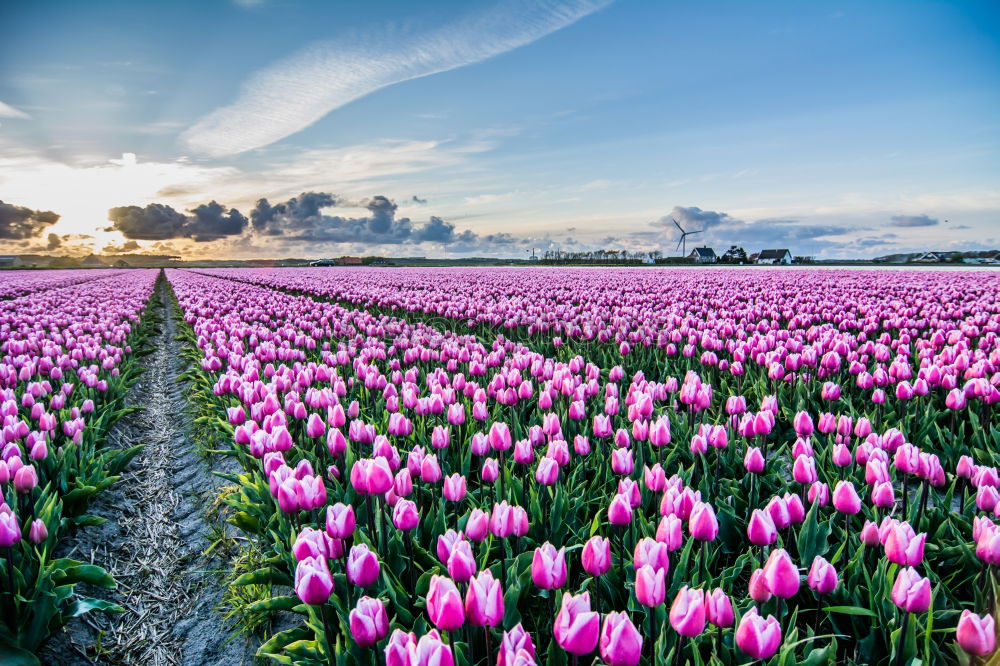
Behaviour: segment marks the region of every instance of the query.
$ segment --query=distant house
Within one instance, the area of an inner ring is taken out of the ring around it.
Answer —
[[[695,263],[702,264],[715,263],[718,259],[713,249],[708,247],[696,247],[687,257]]]
[[[791,252],[787,249],[766,249],[758,254],[756,264],[775,265],[790,265],[793,260]]]
[[[81,266],[87,268],[101,268],[105,267],[105,265],[101,258],[95,255],[91,254],[83,259],[81,262]]]
[[[934,252],[925,252],[913,258],[912,261],[916,263],[942,263],[945,259],[941,254]]]
[[[363,261],[361,257],[346,256],[342,256],[339,261],[340,265],[349,266],[359,266],[363,265]]]
[[[5,255],[0,257],[0,268],[16,268],[22,265],[21,261],[19,257],[15,255]]]

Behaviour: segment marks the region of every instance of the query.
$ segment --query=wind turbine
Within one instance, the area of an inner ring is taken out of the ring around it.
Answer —
[[[682,256],[686,256],[686,237],[689,235],[693,235],[698,234],[703,232],[703,230],[689,232],[684,230],[675,219],[671,218],[671,220],[676,227],[680,230],[681,236],[679,240],[677,245],[677,249],[679,249],[683,246]]]

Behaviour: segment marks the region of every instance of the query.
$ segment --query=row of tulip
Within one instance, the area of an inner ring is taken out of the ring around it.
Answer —
[[[746,376],[727,374],[683,354],[654,364],[655,382],[636,371],[629,380],[621,363],[604,367],[575,356],[560,362],[500,336],[486,344],[474,337],[294,294],[283,272],[227,271],[227,280],[271,282],[282,289],[240,287],[201,274],[169,271],[201,370],[190,375],[246,469],[233,522],[262,537],[273,556],[267,568],[243,580],[293,583],[297,596],[264,601],[260,607],[294,609],[309,616],[306,625],[269,640],[261,650],[280,659],[366,661],[377,643],[390,663],[420,664],[435,660],[557,663],[596,651],[610,664],[665,663],[676,657],[724,663],[774,657],[784,663],[819,663],[827,658],[866,664],[919,657],[937,663],[991,651],[995,643],[988,586],[972,584],[992,575],[997,529],[983,512],[996,509],[996,427],[979,428],[969,441],[957,435],[956,422],[991,425],[990,397],[997,387],[994,299],[934,327],[882,328],[848,342],[831,318],[794,333],[833,347],[818,358],[847,358],[864,365],[895,349],[893,377],[913,376],[910,345],[920,350],[920,372],[955,376],[962,351],[988,388],[915,396],[908,419],[877,413],[856,376],[829,364],[823,381],[777,382],[764,362],[747,363]]]
[[[52,633],[71,618],[95,610],[122,610],[113,604],[73,594],[77,582],[110,588],[115,584],[102,568],[54,555],[58,542],[75,528],[100,524],[103,520],[85,513],[91,499],[114,481],[139,448],[102,450],[101,443],[111,425],[126,412],[124,395],[139,373],[133,350],[142,344],[152,323],[141,321],[156,279],[156,271],[76,272],[22,274],[2,281],[4,289],[16,286],[28,294],[0,302],[0,486],[0,583],[3,619],[0,623],[0,659],[12,663],[32,663],[34,650]]]
[[[37,294],[42,291],[74,285],[94,280],[124,275],[124,271],[116,269],[105,269],[83,270],[66,269],[62,270],[36,271],[6,271],[0,272],[0,299],[10,299],[28,295]]]

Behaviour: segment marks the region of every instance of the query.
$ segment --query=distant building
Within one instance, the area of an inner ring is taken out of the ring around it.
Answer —
[[[359,266],[363,265],[363,261],[361,257],[346,256],[342,256],[339,261],[340,265],[349,266]]]
[[[696,247],[687,257],[695,263],[702,264],[715,263],[718,259],[713,249],[708,247]]]
[[[759,253],[756,260],[756,264],[773,265],[790,265],[793,260],[791,252],[787,249],[766,249]]]
[[[91,254],[83,259],[81,262],[81,266],[87,268],[102,268],[106,266],[99,256]]]
[[[943,256],[936,252],[925,252],[913,258],[912,261],[916,263],[940,263],[945,260]]]
[[[22,265],[21,261],[19,257],[15,255],[5,255],[0,257],[0,268],[16,268]]]

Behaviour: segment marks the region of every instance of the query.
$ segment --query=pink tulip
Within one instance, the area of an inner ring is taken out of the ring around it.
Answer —
[[[432,576],[426,598],[426,609],[432,623],[439,629],[443,631],[453,631],[463,626],[465,622],[465,610],[460,593],[452,580],[436,574]]]
[[[47,540],[48,534],[47,527],[42,519],[36,519],[32,521],[29,532],[29,541],[34,544],[39,544]]]
[[[556,616],[553,628],[553,633],[557,643],[563,650],[577,656],[583,656],[592,652],[598,644],[600,625],[600,614],[591,610],[589,591],[576,596],[564,592],[560,609]]]
[[[910,567],[900,568],[892,590],[891,596],[894,603],[901,609],[907,612],[918,613],[925,613],[930,606],[931,596],[931,588],[929,579],[920,576],[914,568]]]
[[[756,508],[752,514],[747,529],[747,534],[749,539],[754,545],[759,546],[772,545],[777,539],[777,530],[774,522],[769,513]]]
[[[679,634],[686,637],[695,637],[704,631],[706,620],[705,595],[701,589],[694,589],[684,586],[678,592],[672,604],[669,614],[670,623]]]
[[[515,660],[517,656],[522,653],[534,657],[535,653],[535,647],[529,634],[524,629],[520,623],[509,631],[504,631],[497,660],[497,666],[515,666]],[[597,632],[595,629],[595,636]]]
[[[782,634],[780,625],[776,618],[769,616],[766,620],[760,616],[756,608],[752,608],[744,614],[736,631],[736,642],[739,649],[752,658],[765,660],[770,658],[777,652],[782,640]]]
[[[476,508],[471,513],[466,523],[465,532],[466,537],[474,542],[482,542],[489,533],[489,515],[484,512],[480,509]]]
[[[326,519],[326,532],[331,538],[345,539],[349,538],[353,535],[356,525],[355,513],[353,507],[339,503],[327,508]]]
[[[860,512],[861,506],[861,501],[851,481],[839,481],[834,490],[832,498],[834,507],[840,512],[850,515]]]
[[[542,589],[553,590],[561,588],[566,583],[567,573],[565,558],[565,548],[557,550],[548,541],[541,546],[535,549],[531,567],[532,579],[536,587]]]
[[[664,603],[666,593],[665,582],[666,569],[655,569],[647,563],[636,570],[635,587],[636,598],[640,604],[649,607],[655,607]]]
[[[470,579],[465,601],[465,611],[471,625],[485,627],[495,627],[503,620],[505,609],[502,589],[499,581],[494,579],[492,573],[487,569]]]
[[[608,517],[609,521],[612,525],[619,526],[628,525],[632,519],[632,506],[628,496],[621,494],[616,494],[611,503],[608,509]]]
[[[353,546],[347,559],[346,571],[348,581],[357,587],[366,588],[371,586],[378,578],[380,571],[380,566],[375,553],[371,551],[367,545],[362,543]]]
[[[924,548],[927,537],[926,533],[917,534],[908,523],[902,522],[893,525],[889,528],[883,545],[885,550],[886,557],[890,562],[909,567],[919,566],[923,562]]]
[[[695,539],[701,541],[711,541],[715,539],[718,534],[719,526],[713,507],[707,503],[701,502],[697,502],[692,509],[688,525],[691,536]]]
[[[612,559],[609,540],[598,535],[595,535],[588,540],[584,546],[581,556],[581,562],[584,570],[591,576],[600,576],[606,573],[611,569],[612,563]]]
[[[392,517],[394,526],[401,531],[409,531],[415,529],[419,523],[419,513],[416,504],[410,500],[400,499],[394,508]]]
[[[445,478],[443,486],[443,495],[446,500],[453,502],[459,502],[463,500],[467,493],[466,478],[457,472]]]
[[[641,658],[643,638],[629,618],[626,612],[610,612],[605,617],[599,641],[601,659],[609,666],[636,666]]]
[[[748,447],[744,460],[745,469],[749,472],[755,474],[759,474],[764,470],[766,462],[762,453],[758,447]]]
[[[362,648],[372,647],[388,633],[388,618],[383,601],[365,596],[359,599],[357,605],[349,614],[349,625],[352,638]]]
[[[818,594],[829,594],[838,586],[838,579],[836,569],[824,558],[818,555],[813,562],[807,577],[808,586]]]
[[[734,613],[731,601],[730,599],[721,588],[717,588],[705,597],[706,613],[708,621],[715,626],[722,628],[727,628],[732,626],[734,622]]]
[[[558,481],[559,471],[559,465],[555,459],[549,457],[545,457],[540,460],[535,473],[535,479],[538,484],[542,486],[549,486],[553,485]]]
[[[992,614],[988,613],[982,616],[977,615],[966,609],[961,613],[956,632],[956,638],[959,645],[964,651],[972,655],[982,656],[990,654],[996,649],[996,635],[995,622]]]
[[[770,600],[773,595],[767,585],[763,569],[757,569],[752,572],[748,585],[748,594],[755,602],[763,604]]]
[[[309,605],[321,605],[327,602],[334,588],[334,582],[326,563],[326,559],[322,557],[307,557],[298,563],[295,573],[294,590],[301,601]]]
[[[9,548],[21,540],[21,527],[17,523],[17,517],[7,506],[0,501],[0,531],[0,548]]]
[[[765,582],[769,591],[773,594],[783,599],[788,599],[794,596],[799,590],[800,580],[798,568],[793,563],[787,552],[782,547],[772,551],[763,568]]]

